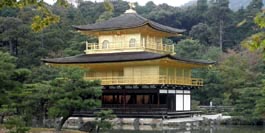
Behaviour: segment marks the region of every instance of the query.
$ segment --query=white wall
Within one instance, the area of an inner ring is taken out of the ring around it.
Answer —
[[[102,46],[102,44],[104,40],[108,40],[110,43],[110,45],[119,45],[123,45],[123,47],[129,47],[129,43],[130,39],[136,39],[136,45],[139,46],[141,41],[141,38],[140,33],[136,33],[134,34],[128,34],[114,35],[116,34],[112,35],[100,35],[98,38],[99,44],[101,48]],[[122,47],[120,46],[116,46],[117,47]],[[113,47],[115,47],[113,46],[111,46]]]
[[[185,111],[190,110],[191,110],[190,104],[191,105],[190,95],[184,95],[184,109]]]
[[[191,110],[191,101],[190,90],[185,90],[184,93],[186,94],[182,95],[184,94],[176,94],[176,111],[187,111]],[[182,90],[178,90],[175,92],[179,93],[183,93],[183,92]]]
[[[183,106],[183,94],[176,94],[176,111],[183,111],[184,107]]]

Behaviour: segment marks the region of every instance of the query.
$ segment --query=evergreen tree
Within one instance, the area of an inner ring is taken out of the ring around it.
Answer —
[[[206,10],[207,12],[208,8],[208,0],[198,0],[197,3],[197,10],[201,13],[205,13]]]
[[[176,55],[179,57],[190,59],[202,59],[202,57],[206,50],[205,46],[200,44],[198,40],[197,40],[185,39],[187,40],[183,40],[179,42],[176,46]]]
[[[252,0],[248,6],[247,7],[248,17],[252,17],[252,18],[259,12],[260,12],[263,6],[263,1],[261,0]]]
[[[199,42],[205,45],[209,45],[210,44],[210,40],[211,32],[210,28],[207,24],[201,23],[198,24],[193,26],[189,33],[190,36],[194,38],[193,39],[201,41]]]
[[[260,118],[264,120],[265,118],[265,88],[264,85],[260,91],[261,95],[260,99],[259,99],[256,101],[255,114],[256,115]]]
[[[221,51],[223,51],[224,39],[225,29],[227,24],[229,20],[229,15],[231,11],[229,8],[229,1],[227,0],[211,0],[210,3],[210,7],[207,14],[209,15],[206,15],[210,17],[209,22],[210,23],[211,23],[213,33],[211,33],[215,36],[212,36],[212,44],[214,45],[218,44],[219,46]]]
[[[57,131],[60,131],[63,125],[68,118],[73,115],[74,112],[84,110],[93,109],[100,106],[101,104],[99,97],[100,97],[102,92],[101,88],[100,83],[99,81],[90,81],[84,80],[83,76],[85,71],[78,68],[73,68],[69,67],[71,68],[63,68],[63,70],[59,73],[60,77],[52,81],[52,85],[54,88],[51,93],[51,100],[52,104],[50,106],[48,110],[49,111],[49,115],[55,118],[62,118],[56,128]]]

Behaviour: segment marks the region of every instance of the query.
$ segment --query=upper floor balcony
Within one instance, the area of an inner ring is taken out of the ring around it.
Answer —
[[[113,76],[95,77],[85,77],[86,80],[101,80],[101,84],[104,85],[177,85],[196,86],[203,86],[203,80],[199,78],[194,78],[179,76],[175,76],[157,75],[147,75],[145,76]]]
[[[132,42],[130,41],[129,43],[119,42],[111,42],[105,41],[102,43],[87,43],[86,41],[86,48],[85,52],[86,54],[105,53],[125,52],[132,52],[143,51],[147,51],[164,54],[174,54],[175,49],[173,45],[164,44],[160,43],[148,43]]]

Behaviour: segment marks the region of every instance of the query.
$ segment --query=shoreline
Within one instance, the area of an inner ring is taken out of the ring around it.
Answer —
[[[150,128],[161,128],[165,127],[172,128],[170,127],[179,128],[185,128],[198,127],[208,125],[214,125],[218,124],[219,125],[221,121],[228,120],[229,120],[233,117],[229,116],[224,116],[221,114],[217,114],[215,115],[203,115],[191,117],[183,118],[166,119],[148,118],[116,118],[110,121],[114,126],[115,124],[114,129],[122,129],[126,127],[133,130],[133,129]],[[75,117],[70,117],[66,122],[64,125],[64,128],[79,129],[83,130],[81,131],[86,131],[92,128],[91,125],[95,119],[96,118],[89,117],[85,118]],[[80,128],[80,123],[81,123],[85,124],[81,127]]]
[[[116,118],[112,120],[111,121],[114,125],[112,130],[117,131],[121,130],[122,131],[166,131],[170,130],[183,131],[201,130],[208,129],[213,129],[225,127],[239,127],[243,126],[256,127],[265,127],[263,126],[247,125],[241,124],[243,125],[235,124],[229,124],[233,119],[233,117],[229,116],[224,116],[221,114],[217,114],[215,115],[203,115],[192,117],[185,118],[165,119],[158,119],[136,118]],[[85,123],[89,123],[93,122],[96,118],[88,118],[70,117],[70,118],[65,124],[62,132],[65,133],[85,133],[82,131],[87,131],[92,128],[90,127],[79,127],[82,122],[85,126]],[[48,133],[55,132],[54,128],[31,128],[30,133]],[[0,128],[0,133],[5,133],[5,130],[4,130]],[[226,122],[225,124],[222,122]]]

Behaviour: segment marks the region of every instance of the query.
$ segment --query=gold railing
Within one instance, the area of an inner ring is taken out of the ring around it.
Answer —
[[[153,85],[157,84],[164,85],[162,84],[179,85],[198,86],[203,86],[203,80],[198,78],[177,77],[171,76],[165,76],[161,75],[159,76],[155,75],[157,76],[138,76],[130,77],[122,76],[104,77],[85,77],[86,80],[101,80],[101,84],[104,85]]]
[[[174,50],[174,45],[163,44],[159,44],[155,45],[157,44],[150,44],[152,43],[148,44],[145,46],[146,49],[153,50],[160,52],[173,53],[174,53],[175,49]]]
[[[97,43],[87,43],[86,41],[86,49],[85,51],[87,54],[92,53],[102,53],[111,51],[115,51],[138,50],[136,49],[144,50],[144,49],[157,52],[164,53],[174,53],[174,45],[160,44],[155,44],[149,43],[145,44],[139,43],[135,43],[135,44],[130,46],[130,44],[125,44],[121,42],[115,42],[110,43],[105,47],[102,46]]]

